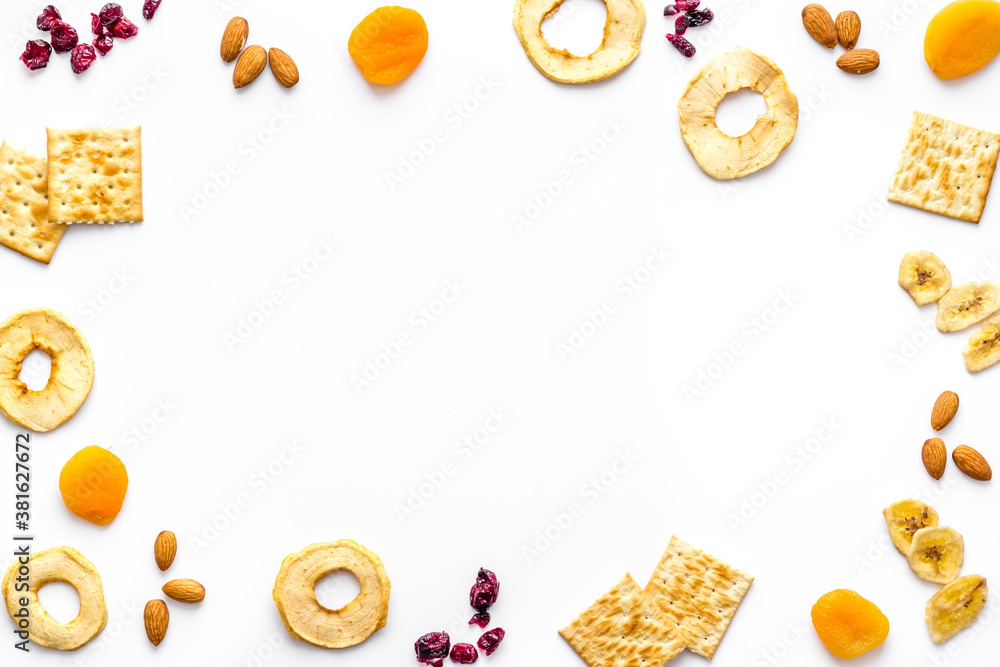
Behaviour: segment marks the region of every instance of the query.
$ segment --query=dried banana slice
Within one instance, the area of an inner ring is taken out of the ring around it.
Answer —
[[[969,372],[975,373],[990,367],[1000,361],[1000,315],[996,315],[985,321],[979,331],[973,334],[963,352],[966,367]]]
[[[941,259],[932,253],[925,251],[913,251],[906,254],[901,263],[899,271],[899,284],[913,299],[917,305],[922,306],[937,301],[952,288],[952,279],[950,273]]]
[[[979,575],[968,575],[958,579],[940,590],[927,602],[925,609],[925,618],[932,640],[939,645],[973,624],[986,604],[988,596],[987,580]]]
[[[892,542],[899,552],[905,556],[910,552],[914,534],[921,529],[938,525],[938,512],[930,506],[920,501],[911,499],[905,499],[891,504],[883,510],[883,513]]]
[[[965,329],[985,319],[1000,310],[1000,283],[985,281],[969,283],[950,290],[939,300],[936,321],[937,328],[943,332],[953,332]]]
[[[906,558],[910,567],[920,578],[933,583],[947,584],[957,579],[964,561],[964,537],[954,529],[944,526],[922,528],[914,534],[910,551]]]

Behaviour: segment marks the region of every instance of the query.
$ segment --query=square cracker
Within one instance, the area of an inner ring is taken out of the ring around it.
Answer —
[[[12,147],[5,141],[0,148],[0,244],[40,262],[48,264],[65,230],[65,225],[50,222],[48,218],[47,185],[47,165],[45,159],[31,154],[23,149]]]
[[[657,602],[687,639],[687,648],[707,658],[712,658],[745,594],[746,594],[754,578],[682,541],[674,536],[645,589],[646,595]]]
[[[49,220],[68,224],[81,223],[142,222],[141,136],[140,127],[115,129],[48,130],[49,202]]]
[[[558,632],[590,667],[660,667],[680,653],[685,647],[684,640],[668,617],[642,590],[630,575],[626,574],[618,583],[563,629]]]
[[[888,197],[891,201],[958,219],[978,223],[982,215],[1000,151],[1000,135],[969,127],[927,114],[915,111],[910,129]]]

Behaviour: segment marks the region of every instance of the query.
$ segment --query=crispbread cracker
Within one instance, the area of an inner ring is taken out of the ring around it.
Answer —
[[[66,224],[83,223],[142,222],[141,127],[115,129],[48,130],[49,200],[49,220]]]
[[[40,262],[48,264],[65,230],[65,225],[50,223],[48,218],[47,187],[47,167],[45,159],[31,154],[24,149],[12,147],[5,140],[0,148],[0,244]]]
[[[630,575],[626,574],[615,586],[559,632],[585,662],[592,667],[660,667],[680,653],[685,647],[684,640],[668,617],[642,590]]]
[[[891,201],[958,219],[978,223],[982,215],[1000,151],[1000,135],[969,127],[914,110],[912,123],[888,197]]]
[[[707,658],[712,658],[745,594],[753,581],[752,577],[684,542],[674,536],[645,589],[645,593],[650,599],[655,600],[687,638],[687,648]]]

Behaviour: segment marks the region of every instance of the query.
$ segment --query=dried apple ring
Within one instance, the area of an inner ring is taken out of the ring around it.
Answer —
[[[688,84],[678,104],[681,134],[688,148],[699,165],[709,176],[721,180],[743,177],[772,163],[793,140],[798,120],[798,103],[781,70],[769,58],[743,47],[738,47],[732,51],[714,58],[703,67]],[[718,128],[715,118],[718,106],[727,94],[747,87],[763,95],[768,108],[749,132],[739,137],[730,137]]]
[[[350,539],[331,543],[317,543],[285,558],[276,579],[273,597],[287,631],[294,637],[323,648],[343,648],[360,644],[387,623],[390,583],[379,556]],[[332,610],[322,606],[317,599],[314,588],[323,577],[332,572],[346,570],[355,575],[360,583],[360,593],[355,599],[340,609]]]
[[[62,315],[54,310],[39,308],[21,311],[0,324],[0,411],[14,423],[36,432],[45,432],[54,429],[71,417],[77,411],[89,394],[94,380],[94,361],[89,346],[80,331]],[[24,359],[33,349],[40,349],[51,357],[51,371],[47,385],[40,391],[30,390],[19,378]]]
[[[22,609],[27,609],[29,620],[29,637],[32,642],[44,647],[61,650],[75,650],[85,645],[103,630],[107,621],[107,608],[104,598],[101,577],[93,564],[74,549],[63,546],[41,551],[30,555],[27,566],[15,561],[9,568],[3,581],[3,591],[7,610],[12,619],[21,629]],[[80,607],[77,617],[67,623],[61,623],[50,616],[41,604],[37,594],[39,589],[50,582],[64,582],[74,587],[79,595]],[[27,570],[26,582],[22,567]],[[27,590],[22,590],[23,583],[27,583]],[[27,605],[21,604],[23,598],[27,599]]]
[[[547,77],[560,83],[577,84],[596,82],[613,76],[630,64],[641,50],[641,42],[646,20],[645,8],[640,0],[605,0],[607,15],[602,42],[596,51],[586,56],[577,56],[564,49],[556,49],[549,45],[542,34],[542,23],[558,10],[564,0],[516,0],[513,23],[525,51],[532,63]]]

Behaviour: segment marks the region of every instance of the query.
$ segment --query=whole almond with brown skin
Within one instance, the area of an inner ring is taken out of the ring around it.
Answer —
[[[861,28],[860,18],[856,12],[852,11],[843,11],[838,14],[835,24],[839,42],[845,49],[850,50],[856,46],[859,39]]]
[[[925,441],[921,454],[923,463],[927,471],[934,479],[939,480],[942,478],[947,464],[947,452],[945,444],[940,438],[932,438]]]
[[[801,12],[803,24],[809,34],[819,43],[828,48],[834,48],[838,41],[837,30],[833,19],[828,11],[821,5],[813,3],[806,6]]]
[[[880,63],[880,57],[876,50],[869,49],[854,49],[841,55],[836,62],[837,66],[843,71],[852,74],[866,74],[871,72],[878,68]]]
[[[177,549],[177,542],[175,534],[170,531],[162,531],[157,536],[154,543],[154,557],[157,565],[161,571],[166,571],[171,565],[176,555]]]
[[[242,50],[247,40],[249,32],[248,22],[243,17],[235,16],[229,22],[223,34],[220,50],[220,54],[224,62],[231,62],[237,58]]]
[[[992,477],[992,471],[987,461],[979,452],[972,448],[962,444],[953,451],[952,457],[957,467],[964,473],[975,480],[982,481],[989,481]]]
[[[285,88],[290,88],[297,84],[299,80],[299,74],[297,66],[291,57],[282,50],[272,47],[268,53],[268,58],[271,70],[276,80]]]
[[[932,409],[931,422],[931,426],[935,431],[939,431],[948,426],[956,414],[959,406],[959,397],[954,391],[944,391],[937,399]]]
[[[191,604],[201,602],[205,596],[205,588],[199,583],[191,579],[175,579],[164,584],[162,588],[163,593],[172,599],[181,602]]]
[[[244,50],[237,61],[233,75],[233,84],[236,89],[242,88],[253,82],[260,74],[266,66],[268,57],[264,48],[258,45],[253,45]]]
[[[143,617],[145,630],[148,639],[154,646],[158,646],[163,640],[167,631],[169,620],[169,612],[165,602],[158,599],[149,601],[145,606]]]

